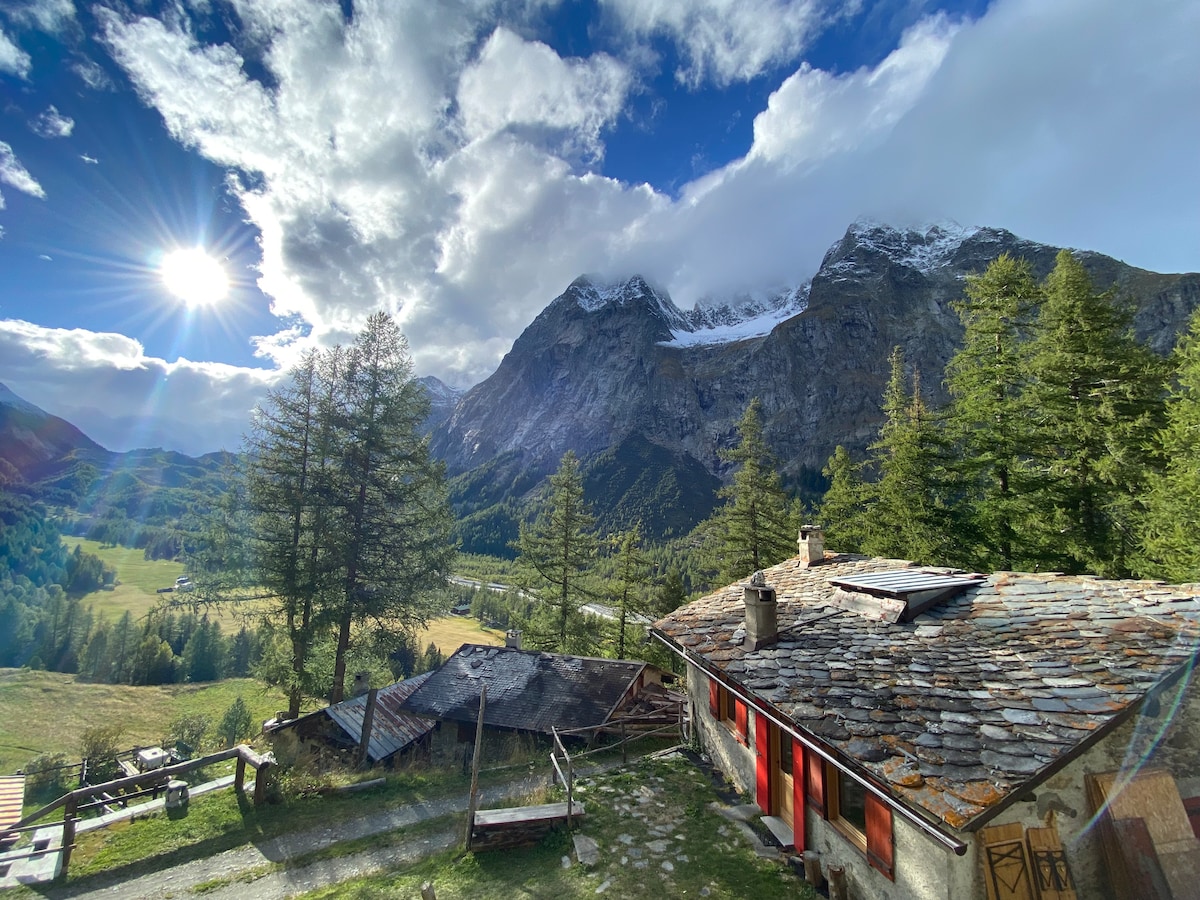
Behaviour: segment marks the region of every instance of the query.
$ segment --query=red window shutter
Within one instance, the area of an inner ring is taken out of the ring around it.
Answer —
[[[806,794],[808,804],[818,811],[823,818],[827,817],[827,809],[825,791],[825,771],[823,758],[815,752],[807,751],[805,755],[806,779]]]
[[[720,720],[721,716],[720,697],[720,691],[718,683],[714,680],[710,679],[708,683],[709,691],[709,705],[710,711],[716,720]]]
[[[771,779],[770,770],[772,762],[771,755],[770,724],[764,715],[757,714],[755,718],[756,785],[756,804],[766,813],[771,812]],[[745,706],[739,704],[739,715],[745,717]],[[743,726],[745,718],[739,720]]]
[[[743,744],[748,743],[748,712],[746,704],[740,700],[735,700],[735,729],[738,740]]]
[[[869,864],[890,879],[894,880],[892,813],[890,809],[871,792],[867,792],[865,800],[865,818],[867,853]]]
[[[805,762],[807,755],[805,748],[799,741],[793,739],[792,769],[793,783],[793,823],[794,845],[797,851],[807,850],[806,839],[805,797],[806,793],[806,767]],[[789,739],[787,735],[782,735],[781,740]]]

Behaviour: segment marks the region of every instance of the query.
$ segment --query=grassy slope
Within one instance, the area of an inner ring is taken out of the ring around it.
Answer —
[[[232,679],[211,684],[140,687],[79,683],[71,675],[15,669],[0,669],[0,774],[9,774],[40,753],[63,753],[75,759],[78,755],[79,734],[87,727],[113,722],[124,726],[123,746],[157,744],[171,721],[182,714],[207,713],[216,723],[238,696],[243,697],[256,723],[265,720],[286,704],[282,693],[251,679]]]
[[[102,547],[99,542],[67,537],[63,542],[72,550],[77,543],[85,551],[96,555],[116,569],[119,583],[112,591],[97,591],[83,597],[83,605],[90,605],[98,615],[114,621],[127,609],[139,620],[158,605],[187,599],[187,594],[157,594],[159,588],[172,586],[185,569],[181,563],[162,560],[146,561],[141,550],[122,547]],[[449,655],[463,643],[504,644],[503,632],[483,628],[474,618],[448,617],[431,621],[429,627],[418,635],[422,650],[430,643],[434,643],[444,654]],[[227,635],[241,626],[235,613],[218,609],[208,613],[219,622]]]

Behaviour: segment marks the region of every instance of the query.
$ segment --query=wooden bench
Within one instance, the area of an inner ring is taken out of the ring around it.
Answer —
[[[472,827],[471,850],[501,849],[536,843],[555,826],[565,823],[568,819],[568,804],[564,802],[531,806],[482,810],[476,811]],[[573,802],[570,808],[570,819],[583,818],[585,814],[583,803]]]

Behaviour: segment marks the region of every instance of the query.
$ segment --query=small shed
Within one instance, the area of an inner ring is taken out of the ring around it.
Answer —
[[[436,722],[402,708],[406,699],[426,682],[432,673],[424,673],[377,690],[367,749],[367,759],[373,764],[391,764],[401,755],[427,748],[427,739]],[[268,724],[265,729],[274,742],[289,735],[316,753],[326,750],[350,753],[360,747],[369,694],[365,692],[341,702],[290,721]]]
[[[434,740],[435,754],[457,756],[453,744],[473,742],[482,683],[487,685],[487,702],[484,716],[485,754],[501,753],[507,744],[498,738],[520,735],[551,735],[553,730],[589,729],[604,725],[650,688],[662,686],[663,672],[645,662],[572,656],[506,647],[464,644],[402,704],[407,712],[455,725],[453,736]]]

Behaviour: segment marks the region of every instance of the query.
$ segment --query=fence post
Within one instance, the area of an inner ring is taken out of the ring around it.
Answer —
[[[61,856],[61,873],[64,878],[67,874],[76,830],[75,825],[77,801],[73,794],[66,802],[64,811]]]
[[[481,747],[483,736],[483,728],[486,703],[486,682],[481,682],[481,687],[472,770],[469,805],[466,831],[465,846],[466,850],[471,850],[475,814],[477,809],[478,793],[478,774],[480,765]]]
[[[234,785],[236,793],[243,794],[245,788],[244,784],[245,778],[246,761],[245,756],[239,753],[236,760],[235,779]]]

